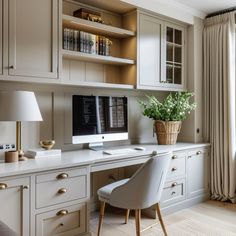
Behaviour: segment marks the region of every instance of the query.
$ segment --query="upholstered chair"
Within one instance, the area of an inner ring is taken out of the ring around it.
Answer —
[[[107,203],[115,207],[126,209],[126,213],[125,222],[127,223],[129,215],[129,210],[135,210],[136,236],[140,236],[141,229],[140,228],[140,224],[141,210],[148,208],[154,205],[156,206],[156,210],[160,223],[165,235],[167,236],[167,234],[162,218],[159,205],[170,162],[171,158],[171,152],[167,153],[159,154],[152,157],[145,163],[141,166],[131,178],[118,181],[103,187],[98,190],[98,196],[101,203],[99,220],[98,231],[97,236],[100,236],[101,226],[103,221],[105,206],[106,202]]]

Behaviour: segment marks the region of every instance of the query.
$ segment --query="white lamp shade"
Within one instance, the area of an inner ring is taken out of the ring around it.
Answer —
[[[42,117],[39,108],[34,92],[24,91],[15,91],[11,92],[5,91],[4,92],[0,92],[0,121],[42,121]]]

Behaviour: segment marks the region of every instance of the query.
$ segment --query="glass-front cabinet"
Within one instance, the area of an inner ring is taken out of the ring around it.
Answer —
[[[161,82],[165,84],[168,84],[168,86],[173,86],[177,88],[184,88],[184,54],[185,52],[184,47],[185,49],[184,42],[184,28],[182,28],[178,26],[170,24],[165,24],[164,35],[164,46],[165,50],[164,55],[165,53],[164,59],[165,57],[163,76]]]

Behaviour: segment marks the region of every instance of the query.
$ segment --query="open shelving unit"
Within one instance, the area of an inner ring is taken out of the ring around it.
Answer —
[[[116,88],[131,89],[135,87],[136,83],[136,78],[137,42],[136,38],[137,26],[137,12],[127,6],[127,8],[123,11],[114,12],[106,8],[106,3],[103,7],[99,8],[93,5],[90,5],[86,2],[82,0],[63,0],[63,6],[61,18],[62,29],[66,28],[85,32],[108,38],[112,43],[109,56],[95,54],[91,54],[83,52],[63,49],[61,50],[62,62],[62,80],[64,84],[69,84],[74,83],[74,85],[99,87]],[[99,12],[105,23],[100,23],[91,21],[73,16],[73,12],[81,8],[83,8],[94,11]],[[88,1],[91,3],[94,1]]]
[[[67,59],[76,60],[81,60],[89,62],[105,64],[120,65],[132,65],[135,63],[134,60],[127,59],[114,57],[110,56],[105,56],[93,54],[91,54],[75,51],[63,50],[62,52],[63,58]]]
[[[125,38],[135,36],[136,33],[132,31],[113,26],[95,22],[90,21],[71,16],[63,14],[63,18],[62,16],[63,22],[63,26],[66,27],[80,30],[95,34],[107,36],[117,38]]]

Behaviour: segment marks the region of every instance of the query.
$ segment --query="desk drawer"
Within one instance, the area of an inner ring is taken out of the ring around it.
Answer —
[[[184,153],[180,153],[182,154],[177,154],[173,155],[167,175],[167,180],[175,179],[176,178],[181,176],[185,176],[186,170],[186,165],[185,160],[186,154]]]
[[[164,206],[169,205],[173,203],[178,202],[185,199],[185,179],[179,179],[181,180],[167,182],[163,190],[161,201],[161,205]]]
[[[80,176],[61,180],[59,181],[57,180],[36,184],[36,208],[41,208],[53,205],[59,204],[64,202],[68,202],[74,200],[85,198],[87,197],[87,177],[85,174],[84,176]]]
[[[61,208],[51,211],[40,214],[36,216],[36,236],[51,236],[55,235],[59,236],[78,235],[82,233],[86,232],[86,204],[76,204],[78,205],[74,205],[63,208]]]

